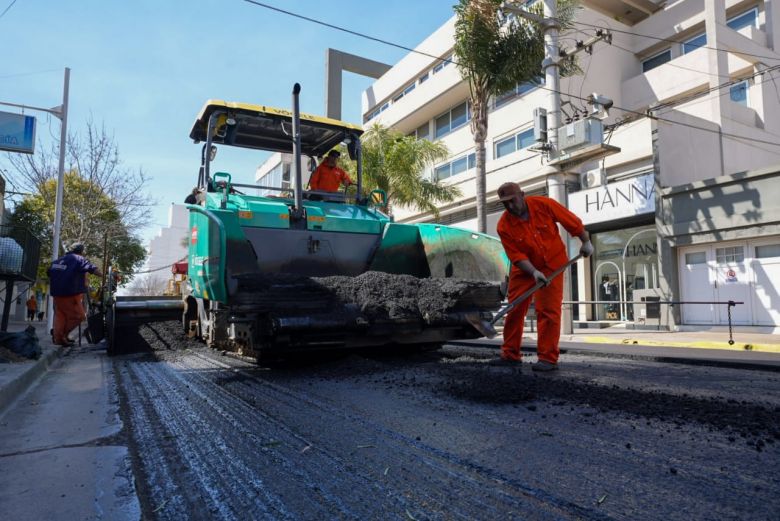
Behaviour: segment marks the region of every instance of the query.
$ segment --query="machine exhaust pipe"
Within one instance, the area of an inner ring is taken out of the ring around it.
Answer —
[[[301,88],[300,83],[295,83],[292,93],[292,101],[293,109],[292,113],[293,151],[294,198],[295,200],[294,217],[298,219],[303,218],[303,205],[302,207],[303,193],[301,163],[301,147],[300,124],[300,119],[299,96]]]

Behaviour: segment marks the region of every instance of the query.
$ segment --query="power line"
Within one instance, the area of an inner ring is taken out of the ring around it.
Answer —
[[[254,0],[244,0],[245,2],[307,21],[330,28],[367,39],[390,46],[430,57],[443,62],[454,63],[451,59],[444,59],[438,56],[433,55],[399,44],[363,33],[332,24],[273,6]]]
[[[4,75],[0,75],[0,79],[14,78],[17,77],[27,76],[40,74],[60,71],[60,69],[49,69],[43,70],[28,72],[20,73],[13,73]]]
[[[6,8],[1,14],[0,12],[0,18],[2,18],[11,8],[15,4],[17,0],[12,0],[12,1]]]
[[[659,41],[677,44],[684,43],[684,40],[677,40],[647,35],[613,28],[605,24],[610,31],[618,33],[641,37]],[[770,60],[780,61],[780,58],[754,54],[740,51],[739,54]],[[584,22],[572,21],[573,24],[599,29],[604,29],[604,27]],[[700,47],[720,52],[732,53],[736,54],[735,52],[727,49],[712,47],[704,45]]]
[[[444,59],[431,54],[352,30],[279,8],[254,0],[244,0],[245,2],[301,19],[320,25],[361,37],[418,54],[433,58],[437,60],[457,65],[461,65],[452,59]],[[780,143],[772,142],[724,132],[664,118],[650,114],[650,110],[642,112],[613,105],[612,109],[653,119],[694,129],[718,134],[724,137],[741,140],[748,140],[773,146],[780,146]],[[539,84],[538,88],[584,101],[590,101],[589,99],[549,88]],[[603,29],[602,27],[584,23],[573,22],[599,29]],[[724,49],[711,49],[730,52]],[[627,31],[613,30],[618,33]],[[763,57],[771,60],[777,58]],[[640,37],[645,35],[634,34]],[[656,37],[649,37],[652,38],[664,40]]]

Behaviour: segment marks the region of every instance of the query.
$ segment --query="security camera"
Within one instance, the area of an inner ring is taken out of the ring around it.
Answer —
[[[600,119],[604,119],[609,116],[608,110],[613,106],[613,100],[604,96],[600,95],[596,93],[592,93],[588,98],[589,103],[591,106],[591,115],[599,118]]]

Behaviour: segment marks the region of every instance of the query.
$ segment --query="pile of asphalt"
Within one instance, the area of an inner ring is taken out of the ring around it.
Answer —
[[[237,276],[239,291],[237,299],[241,304],[253,304],[261,308],[267,306],[269,310],[292,309],[326,309],[335,306],[349,304],[357,305],[364,314],[373,319],[422,319],[433,321],[444,319],[449,312],[464,310],[494,310],[499,307],[502,299],[498,284],[488,282],[458,279],[419,278],[409,275],[388,274],[383,272],[370,271],[354,277],[338,276],[310,278],[287,274],[258,274]]]

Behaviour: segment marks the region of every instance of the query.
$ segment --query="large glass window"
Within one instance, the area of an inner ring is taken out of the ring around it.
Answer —
[[[516,139],[514,135],[510,137],[496,143],[495,148],[495,157],[499,158],[514,152],[516,151]]]
[[[651,70],[671,60],[671,51],[672,50],[668,49],[656,55],[643,61],[642,66],[643,73]]]
[[[445,164],[439,166],[434,169],[434,180],[436,181],[445,179],[448,177],[457,175],[475,167],[475,154],[472,153],[453,160]]]
[[[739,30],[743,28],[751,25],[757,27],[757,8],[753,8],[743,13],[731,18],[727,22],[727,26],[734,30]]]
[[[686,54],[706,45],[707,42],[705,33],[702,33],[688,40],[683,43],[682,50],[683,54]]]
[[[534,134],[533,129],[528,129],[519,133],[495,143],[495,157],[499,158],[519,150],[526,148],[534,143]]]
[[[470,115],[467,102],[464,102],[445,113],[435,119],[435,137],[439,138],[456,129],[462,126],[469,121]]]
[[[748,107],[747,91],[748,93],[748,83],[746,80],[730,86],[730,99],[735,102]]]
[[[633,306],[629,304],[621,305],[621,301],[634,301],[633,292],[638,289],[659,288],[657,238],[656,229],[652,225],[592,234],[591,238],[594,245],[594,253],[592,257],[593,277],[593,299],[604,302],[595,306],[595,319],[600,320],[633,320]]]

